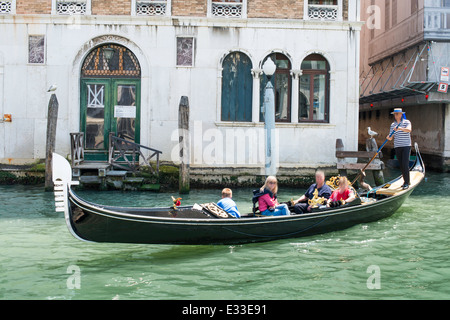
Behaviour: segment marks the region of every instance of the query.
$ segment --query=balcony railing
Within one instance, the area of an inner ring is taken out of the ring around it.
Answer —
[[[88,9],[88,5],[87,0],[56,0],[56,9],[55,7],[56,14],[61,15],[83,15],[87,14]]]
[[[164,16],[167,14],[168,10],[167,0],[137,0],[136,3],[136,15],[141,15],[160,16]]]
[[[0,1],[0,14],[9,14],[13,13],[13,1]]]
[[[339,20],[340,16],[339,11],[339,6],[337,5],[325,5],[313,4],[309,4],[308,7],[308,18],[311,20],[320,20],[335,21]]]
[[[450,7],[424,7],[424,40],[438,40],[448,41],[450,38]]]
[[[425,8],[424,19],[424,23],[425,29],[437,30],[442,29],[450,29],[450,8]]]
[[[115,136],[110,132],[109,139],[109,164],[116,168],[134,171],[138,170],[139,166],[139,156],[143,162],[150,170],[154,174],[159,175],[160,157],[162,151],[147,147]],[[155,157],[156,158],[155,169],[152,165],[150,160]],[[147,150],[149,152],[149,156],[147,157],[143,154],[143,150]]]
[[[243,1],[228,2],[222,1],[215,1],[213,0],[211,4],[211,15],[214,17],[236,18],[240,18],[244,17],[244,5]]]

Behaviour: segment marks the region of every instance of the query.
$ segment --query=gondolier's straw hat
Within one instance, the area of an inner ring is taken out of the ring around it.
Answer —
[[[405,114],[405,112],[403,112],[402,108],[395,108],[393,112],[390,114],[400,113]]]

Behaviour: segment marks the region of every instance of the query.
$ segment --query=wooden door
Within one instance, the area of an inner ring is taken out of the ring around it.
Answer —
[[[93,161],[108,161],[109,135],[112,132],[114,135],[132,142],[140,143],[140,80],[130,79],[84,79],[81,83],[81,130],[85,136],[85,159]]]

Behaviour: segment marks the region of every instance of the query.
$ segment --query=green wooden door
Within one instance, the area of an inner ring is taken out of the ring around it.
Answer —
[[[115,135],[128,141],[140,143],[140,80],[134,79],[98,79],[83,79],[81,82],[81,110],[80,129],[85,135],[85,160],[98,161],[108,161],[109,134],[112,132]]]
[[[111,126],[112,130],[118,137],[134,143],[140,143],[140,85],[140,80],[118,79],[113,79],[112,84],[114,108],[114,113]]]

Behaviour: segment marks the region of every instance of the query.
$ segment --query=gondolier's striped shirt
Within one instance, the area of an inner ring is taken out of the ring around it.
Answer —
[[[405,147],[412,146],[411,135],[411,133],[404,132],[399,130],[394,135],[394,148]],[[406,128],[412,124],[409,120],[403,119],[399,127],[404,128]],[[391,125],[390,132],[391,132],[397,127],[398,123],[398,122],[394,121]]]

